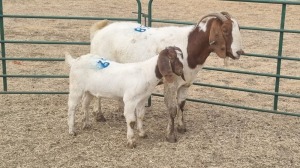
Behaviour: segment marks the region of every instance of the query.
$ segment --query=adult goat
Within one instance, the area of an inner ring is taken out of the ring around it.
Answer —
[[[129,22],[117,22],[109,24],[105,20],[94,24],[91,28],[91,51],[89,52],[105,56],[110,56],[108,59],[123,63],[126,62],[136,62],[144,60],[155,55],[164,48],[171,45],[177,46],[183,50],[183,61],[185,82],[178,76],[176,82],[171,84],[165,83],[164,88],[165,103],[171,116],[168,122],[166,140],[170,142],[176,142],[177,140],[174,129],[174,120],[177,115],[178,119],[178,124],[177,128],[178,132],[183,133],[186,131],[186,125],[184,119],[183,109],[186,101],[188,88],[191,86],[199,71],[203,66],[207,58],[211,52],[216,53],[219,57],[224,58],[229,57],[233,59],[239,59],[244,52],[242,49],[242,43],[240,29],[237,20],[233,18],[229,13],[225,12],[213,13],[203,16],[197,24],[193,26],[172,26],[156,28],[144,27],[137,23]],[[96,120],[105,120],[101,111],[101,102],[99,99],[99,107],[96,116]]]

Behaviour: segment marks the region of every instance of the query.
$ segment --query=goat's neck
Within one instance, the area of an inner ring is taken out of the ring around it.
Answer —
[[[209,34],[210,26],[209,24],[205,24],[200,27],[193,28],[191,32],[189,33],[188,40],[187,51],[188,55],[187,59],[188,65],[191,69],[195,69],[197,66],[198,65],[203,65],[207,58],[211,52],[209,44]]]

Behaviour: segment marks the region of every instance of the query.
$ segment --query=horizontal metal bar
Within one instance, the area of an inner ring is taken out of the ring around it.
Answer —
[[[300,95],[289,94],[283,93],[270,92],[258,90],[248,89],[235,87],[231,87],[218,85],[208,84],[196,82],[192,83],[195,85],[209,87],[225,89],[239,91],[249,92],[253,93],[257,93],[269,95],[276,95],[286,97],[296,98],[300,98]]]
[[[0,76],[0,77],[4,77],[19,78],[67,78],[70,76],[66,75],[7,75],[3,74],[1,75]]]
[[[290,57],[284,56],[281,57],[269,55],[258,54],[250,53],[246,53],[242,55],[249,56],[264,58],[279,59],[283,60],[287,60],[300,61],[300,58],[294,57],[292,57],[288,56]]]
[[[70,92],[56,92],[58,91],[54,92],[47,91],[49,92],[43,91],[1,91],[0,94],[67,94]]]
[[[14,43],[29,44],[59,44],[74,45],[90,45],[90,43],[88,42],[67,42],[51,41],[22,41],[18,40],[20,41],[14,40],[0,40],[0,43]]]
[[[25,58],[9,57],[10,58],[4,57],[5,58],[1,57],[0,60],[12,60],[27,61],[63,61],[66,59],[62,58]]]
[[[166,23],[182,24],[187,25],[194,25],[197,23],[189,22],[179,21],[173,20],[169,20],[157,19],[153,18],[152,17],[151,22]]]
[[[12,60],[29,61],[64,61],[64,58],[29,58],[13,57],[3,57],[5,58],[0,57],[0,60]],[[300,61],[300,58],[292,57],[288,56],[290,57],[283,56],[281,57],[269,55],[258,54],[252,53],[245,53],[244,56],[248,56],[264,58],[278,59],[287,60]]]
[[[300,5],[300,4],[299,0],[293,0],[295,1],[291,0],[223,0],[221,1],[225,1],[240,2],[245,2],[260,3],[264,3],[279,4],[285,4],[296,5]]]
[[[251,107],[237,105],[224,103],[216,102],[200,99],[192,99],[188,98],[187,101],[210,104],[215,105],[223,106],[228,107],[241,109],[248,110],[263,112],[271,113],[276,114],[280,114],[294,116],[300,117],[300,113],[285,112],[281,111],[277,111],[272,110],[262,109]],[[155,93],[151,94],[154,96],[163,97],[163,95],[161,94]]]
[[[294,33],[300,33],[300,30],[296,30],[284,29],[280,29],[268,28],[252,27],[242,26],[239,28],[247,30],[255,30],[264,31],[279,32]]]
[[[256,30],[265,31],[278,32],[295,33],[300,33],[300,30],[283,29],[266,28],[255,27],[245,26],[240,26],[241,29],[248,30]],[[151,21],[151,22],[164,23],[166,23],[181,24],[186,25],[194,25],[197,23],[182,21],[172,20],[156,19],[153,18]]]
[[[300,80],[300,77],[294,76],[279,75],[273,74],[261,73],[245,71],[235,70],[226,69],[220,68],[204,67],[203,69],[208,70],[220,71],[224,72],[228,72],[244,74],[253,75],[261,76],[274,77],[284,78],[287,79]],[[52,75],[11,75],[3,74],[5,75],[0,75],[0,77],[11,77],[28,78],[68,78],[68,76],[62,76],[64,77]],[[60,59],[59,61],[61,61]]]
[[[110,20],[127,21],[138,21],[138,19],[136,18],[119,18],[101,17],[91,17],[73,16],[46,16],[28,15],[14,15],[7,14],[3,15],[0,15],[0,17],[9,18],[24,18],[45,19],[66,19],[71,20],[69,19],[78,20]]]
[[[300,77],[296,76],[279,75],[275,74],[263,73],[261,73],[246,71],[235,70],[220,68],[204,67],[203,68],[203,69],[208,70],[220,71],[227,72],[237,73],[242,74],[255,75],[259,76],[274,77],[284,78],[289,79],[300,80]]]

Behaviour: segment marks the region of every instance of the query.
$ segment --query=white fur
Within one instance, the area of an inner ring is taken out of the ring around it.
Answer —
[[[127,62],[135,62],[142,61],[151,57],[159,53],[160,51],[168,46],[181,46],[185,60],[184,59],[185,68],[187,65],[186,57],[188,52],[186,51],[187,43],[188,33],[192,30],[193,26],[183,27],[175,27],[149,28],[144,32],[138,32],[133,29],[140,26],[140,24],[131,22],[116,22],[111,24],[96,32],[94,37],[91,42],[91,53],[100,54],[106,56],[110,56],[109,59],[118,62],[126,63]],[[187,75],[185,79],[191,82],[189,75]]]
[[[154,89],[161,79],[156,78],[155,69],[157,65],[158,55],[150,58],[143,62],[122,64],[112,61],[106,61],[110,64],[107,67],[102,69],[98,67],[98,61],[102,59],[98,55],[92,54],[88,54],[75,59],[68,54],[66,54],[66,61],[70,66],[70,79],[68,107],[68,116],[69,134],[76,134],[74,125],[75,119],[75,108],[83,96],[82,106],[85,113],[84,124],[84,128],[90,127],[88,109],[89,104],[93,96],[119,99],[123,99],[125,105],[124,112],[127,124],[127,132],[128,146],[133,147],[135,146],[133,129],[129,124],[137,122],[137,127],[139,131],[139,135],[143,137],[145,133],[142,127],[142,122],[145,111],[144,105]],[[181,57],[182,53],[177,51],[177,56],[182,63]]]
[[[233,42],[231,46],[233,55],[235,57],[238,59],[240,56],[241,55],[237,54],[238,51],[242,49],[242,39],[240,33],[239,27],[237,21],[234,19],[231,20],[233,21],[232,24],[233,24],[232,29]]]

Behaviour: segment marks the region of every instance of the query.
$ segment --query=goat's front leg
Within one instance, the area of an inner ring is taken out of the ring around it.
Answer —
[[[175,135],[174,126],[174,120],[177,114],[177,106],[176,95],[177,85],[174,83],[165,83],[164,86],[164,100],[166,105],[169,112],[169,117],[167,129],[166,140],[169,142],[173,143],[177,142],[176,133]]]
[[[101,107],[101,98],[98,98],[95,103],[94,111],[95,111],[94,113],[96,121],[99,122],[106,122],[106,120],[102,112]]]
[[[122,99],[119,99],[118,102],[118,107],[117,112],[123,112],[124,110],[124,103]]]
[[[125,102],[124,111],[124,115],[126,120],[127,126],[127,141],[128,139],[127,146],[130,148],[134,148],[136,147],[136,143],[134,137],[134,127],[136,123],[136,119],[135,108],[137,106],[130,102]]]
[[[189,86],[183,85],[185,86],[182,86],[178,89],[177,94],[178,109],[177,119],[178,119],[177,131],[180,133],[183,133],[187,131],[186,126],[186,124],[184,118],[184,113],[183,113],[186,100],[187,96],[187,93]]]
[[[139,104],[137,108],[136,108],[137,124],[137,128],[139,132],[139,137],[144,138],[148,137],[147,136],[147,135],[144,130],[143,127],[143,121],[145,113],[145,102],[147,101],[145,98],[145,101],[143,101],[140,103]]]

